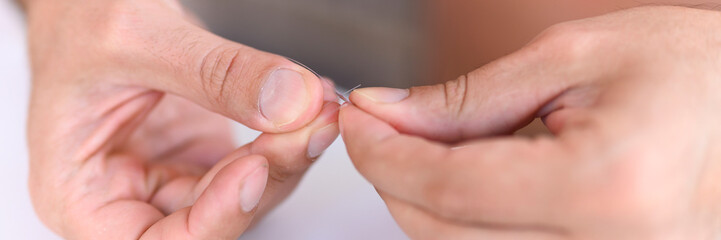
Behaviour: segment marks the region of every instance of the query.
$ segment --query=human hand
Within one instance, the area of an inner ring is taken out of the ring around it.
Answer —
[[[317,79],[312,73],[284,58],[220,38],[198,27],[175,1],[145,0],[102,1],[28,1],[26,5],[33,78],[32,97],[29,116],[30,190],[34,206],[42,221],[58,234],[68,239],[235,239],[244,231],[255,215],[263,215],[290,193],[311,163],[337,136],[337,105],[331,81]],[[226,117],[265,133],[253,142],[235,150],[230,126]]]
[[[647,7],[623,11],[599,17],[560,24],[549,29],[524,48],[456,80],[441,85],[413,88],[409,90],[375,88],[356,90],[351,96],[352,105],[342,107],[340,114],[341,132],[355,166],[376,188],[400,226],[413,239],[716,239],[720,237],[721,211],[721,96],[721,14],[717,12],[676,7]],[[536,117],[541,117],[553,135],[530,138],[510,135]]]

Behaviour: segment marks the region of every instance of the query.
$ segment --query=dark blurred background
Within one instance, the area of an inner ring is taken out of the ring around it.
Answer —
[[[424,60],[428,58],[424,17],[423,1],[411,0],[251,0],[183,0],[183,2],[205,22],[210,30],[224,37],[256,48],[293,58],[307,65],[323,75],[330,77],[342,87],[349,88],[359,84],[368,87],[373,86],[406,87],[430,82]]]
[[[453,79],[521,47],[548,26],[558,22],[596,15],[640,4],[629,0],[611,0],[589,1],[559,0],[538,1],[533,0],[495,1],[465,0],[181,0],[185,5],[199,16],[213,32],[232,40],[263,50],[287,56],[300,61],[346,88],[361,84],[367,87],[375,86],[404,87],[442,82]]]

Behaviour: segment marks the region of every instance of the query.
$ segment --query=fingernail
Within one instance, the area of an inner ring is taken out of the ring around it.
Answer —
[[[282,126],[293,122],[301,116],[306,110],[307,106],[308,90],[302,75],[295,71],[288,69],[278,69],[273,72],[265,82],[260,95],[259,107],[262,115],[277,126]]]
[[[339,133],[338,123],[333,123],[318,130],[312,134],[309,140],[308,149],[308,156],[310,159],[314,159],[318,157],[334,142],[337,137]]]
[[[240,201],[243,212],[249,212],[256,208],[264,192],[266,186],[268,173],[268,166],[264,164],[255,169],[251,174],[246,177],[245,181],[242,186],[240,196]]]
[[[409,96],[409,89],[384,88],[365,88],[363,89],[359,89],[354,91],[354,93],[357,93],[375,102],[380,103],[396,103],[401,101],[405,99]]]
[[[336,92],[333,82],[328,79],[322,77],[321,81],[324,89],[324,101],[329,102],[337,102],[337,97],[335,92]]]

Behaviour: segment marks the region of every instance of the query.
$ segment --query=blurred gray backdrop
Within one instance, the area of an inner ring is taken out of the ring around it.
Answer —
[[[207,24],[210,30],[226,38],[263,50],[290,57],[302,62],[323,75],[330,77],[339,85],[346,88],[361,84],[366,87],[374,86],[405,87],[426,83],[427,69],[423,63],[426,56],[423,23],[423,1],[413,0],[208,0],[181,0],[184,4]]]

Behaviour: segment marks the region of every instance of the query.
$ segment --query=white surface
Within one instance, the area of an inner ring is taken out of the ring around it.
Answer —
[[[355,171],[346,154],[341,141],[337,141],[310,171],[295,193],[275,211],[265,218],[257,228],[246,234],[242,239],[347,239],[406,239],[391,218],[384,205],[370,185]],[[3,159],[0,168],[0,188],[3,192],[0,202],[0,239],[57,239],[58,237],[44,227],[36,217],[31,206],[26,185],[28,164],[25,141],[25,124],[27,103],[29,88],[29,78],[24,26],[22,16],[9,0],[0,0],[0,102],[0,109],[4,110],[0,121],[0,155]],[[239,128],[244,140],[250,139],[249,131]]]

